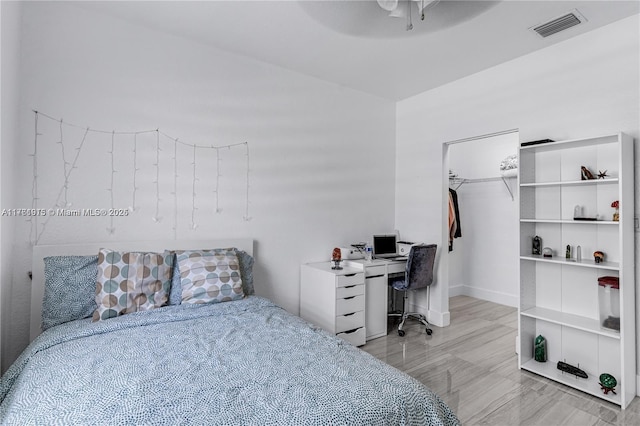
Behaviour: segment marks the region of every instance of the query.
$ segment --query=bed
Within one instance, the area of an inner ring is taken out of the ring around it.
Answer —
[[[33,340],[0,380],[0,421],[4,424],[149,424],[266,425],[270,424],[323,425],[331,424],[394,425],[413,424],[456,425],[460,422],[442,400],[418,381],[284,310],[265,298],[250,294],[231,301],[201,304],[183,302],[95,321],[91,317],[73,320],[54,325],[39,333],[45,282],[43,260],[52,256],[96,254],[100,247],[111,247],[115,250],[152,251],[233,247],[253,258],[253,240],[210,241],[100,244],[61,246],[35,246],[34,251],[32,322],[38,320],[32,328]],[[252,281],[251,272],[243,260],[242,279]]]

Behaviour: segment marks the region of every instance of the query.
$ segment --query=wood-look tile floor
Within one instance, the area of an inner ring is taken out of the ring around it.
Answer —
[[[625,411],[618,406],[531,373],[519,370],[515,346],[517,331],[517,309],[465,296],[457,296],[450,299],[451,325],[445,328],[433,327],[433,334],[427,337],[424,327],[415,321],[408,321],[405,337],[399,337],[391,321],[388,335],[368,342],[361,349],[418,379],[441,397],[453,410],[464,425],[577,425],[581,426],[598,425],[640,425],[640,398],[636,397]]]

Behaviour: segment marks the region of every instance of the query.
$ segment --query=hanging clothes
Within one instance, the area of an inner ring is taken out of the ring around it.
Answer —
[[[453,239],[461,237],[460,217],[458,203],[457,194],[455,190],[449,188],[449,251],[453,251]]]

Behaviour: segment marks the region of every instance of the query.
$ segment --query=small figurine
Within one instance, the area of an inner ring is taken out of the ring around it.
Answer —
[[[601,389],[604,393],[605,395],[611,392],[615,395],[616,393],[614,389],[617,385],[617,380],[611,375],[607,373],[602,373],[599,377]]]
[[[599,171],[598,175],[598,179],[605,179],[607,175],[607,170],[603,171],[605,172]]]
[[[604,262],[604,253],[601,251],[595,251],[593,254],[595,263],[599,263]]]
[[[581,166],[581,180],[589,180],[596,179],[596,178],[591,171],[584,166]]]
[[[612,220],[615,221],[619,221],[619,200],[615,200],[611,205],[611,207],[615,209]]]
[[[566,253],[565,255],[566,259],[571,259],[571,247],[572,246],[568,245],[566,247]]]
[[[334,264],[331,269],[338,270],[344,269],[340,266],[341,258],[341,252],[340,248],[335,248],[333,249],[332,254],[332,261]]]
[[[552,258],[553,256],[553,251],[551,248],[547,247],[546,247],[544,248],[543,249],[543,257],[548,258]]]
[[[534,357],[535,361],[540,362],[547,362],[547,354],[546,339],[540,335],[535,338],[534,344]]]
[[[532,246],[532,254],[535,255],[540,255],[541,253],[541,239],[539,236],[535,236],[533,239]]]

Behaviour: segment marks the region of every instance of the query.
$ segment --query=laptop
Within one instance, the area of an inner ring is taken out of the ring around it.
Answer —
[[[395,234],[384,234],[380,235],[373,235],[373,257],[380,259],[391,259],[400,257],[404,257],[397,252],[397,238]]]

